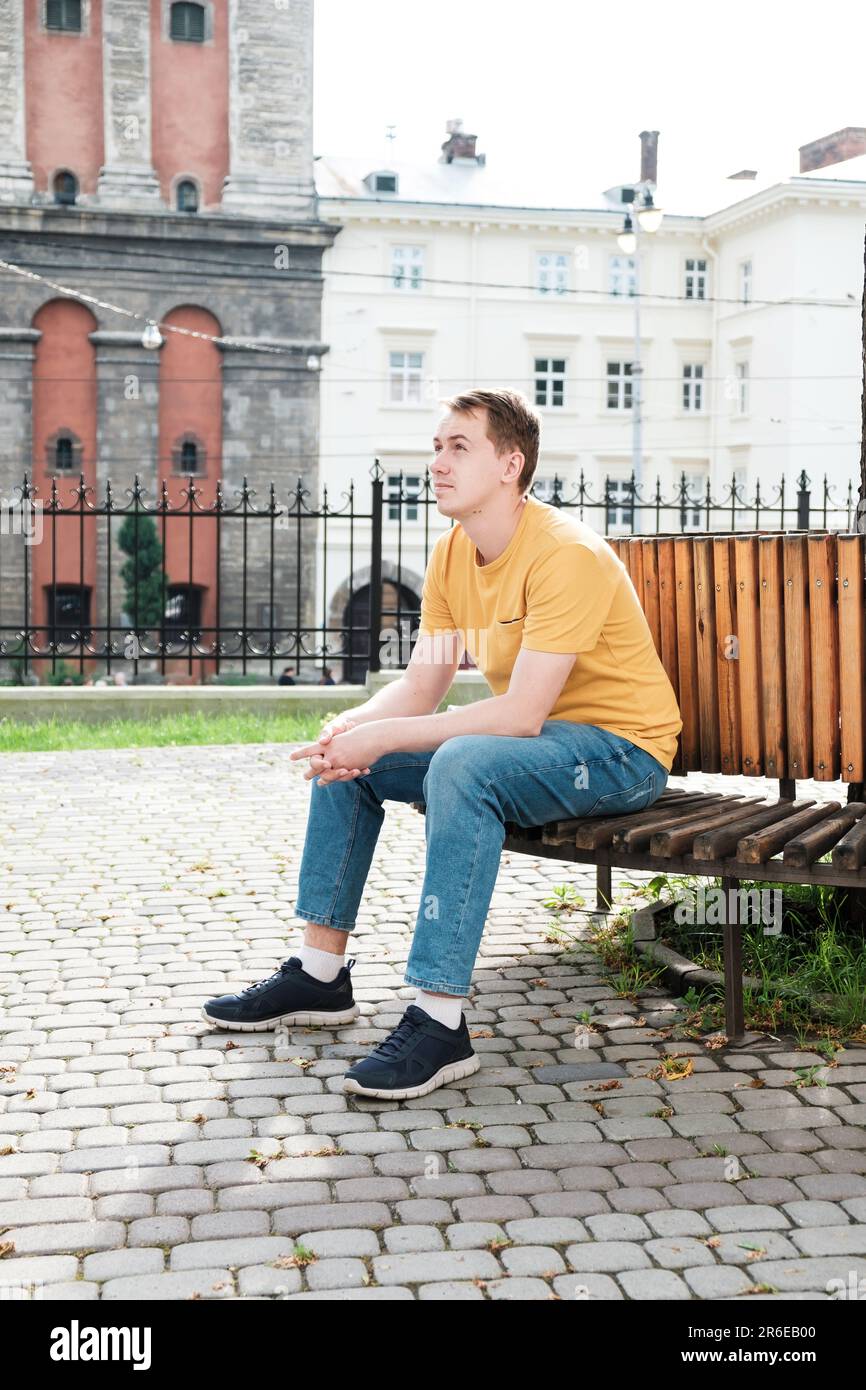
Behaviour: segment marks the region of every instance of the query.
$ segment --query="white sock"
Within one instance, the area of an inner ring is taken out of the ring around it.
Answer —
[[[415,1004],[430,1016],[451,1029],[457,1029],[460,1025],[462,1010],[463,998],[459,996],[440,996],[418,989],[416,996]]]
[[[336,979],[345,962],[345,952],[339,955],[303,944],[297,953],[304,971],[322,982],[330,982]]]

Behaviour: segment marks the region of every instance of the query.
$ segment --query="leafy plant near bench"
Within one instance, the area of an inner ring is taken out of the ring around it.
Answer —
[[[741,888],[782,890],[782,932],[768,935],[760,924],[743,924],[743,974],[760,982],[756,985],[745,984],[744,997],[748,1026],[763,1031],[818,1029],[828,1038],[843,1035],[866,1039],[866,927],[849,913],[848,890],[828,885],[741,883]],[[632,884],[646,896],[671,903],[671,911],[655,916],[655,929],[663,943],[706,970],[723,971],[722,927],[679,924],[674,917],[674,904],[696,898],[699,887],[708,887],[707,880],[675,875],[659,875],[642,885]],[[721,987],[708,990],[707,1003],[701,1006],[720,1018],[723,1013]]]

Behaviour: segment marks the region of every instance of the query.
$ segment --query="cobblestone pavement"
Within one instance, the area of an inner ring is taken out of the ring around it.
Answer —
[[[424,862],[424,820],[408,807],[390,802],[353,948],[361,1019],[342,1031],[295,1030],[286,1048],[273,1035],[211,1032],[198,1013],[204,998],[269,974],[300,940],[293,902],[310,786],[284,746],[10,755],[0,758],[0,1066],[0,1278],[6,1297],[85,1298],[713,1299],[746,1297],[819,1299],[866,1276],[866,1048],[848,1050],[810,1086],[796,1088],[794,1066],[821,1063],[782,1039],[754,1038],[735,1051],[676,1045],[693,1056],[694,1072],[677,1082],[652,1079],[676,1005],[660,990],[633,1005],[618,999],[587,950],[563,961],[542,902],[559,883],[590,884],[590,874],[557,861],[505,854],[466,1014],[483,1064],[478,1074],[403,1105],[346,1097],[339,1088],[346,1065],[394,1026],[415,991],[401,983]],[[297,1242],[315,1258],[294,1264]],[[598,1032],[580,1032],[587,1009]]]

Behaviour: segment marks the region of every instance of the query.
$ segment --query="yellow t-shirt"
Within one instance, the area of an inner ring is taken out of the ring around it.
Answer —
[[[566,512],[527,495],[516,531],[500,556],[483,566],[476,547],[459,522],[437,539],[424,578],[420,631],[430,633],[458,630],[465,647],[495,695],[506,693],[519,649],[576,654],[577,659],[548,718],[599,726],[636,744],[670,771],[682,722],[675,694],[654,646],[649,627],[625,566],[600,534]]]

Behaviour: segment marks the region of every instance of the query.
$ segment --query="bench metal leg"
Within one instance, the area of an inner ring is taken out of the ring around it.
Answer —
[[[744,1036],[744,1014],[742,960],[742,929],[739,917],[737,890],[739,886],[737,879],[723,878],[722,884],[726,905],[723,932],[725,991],[725,1030],[728,1038],[734,1042]]]
[[[597,894],[596,911],[601,912],[608,912],[612,906],[612,869],[610,865],[597,865]]]

